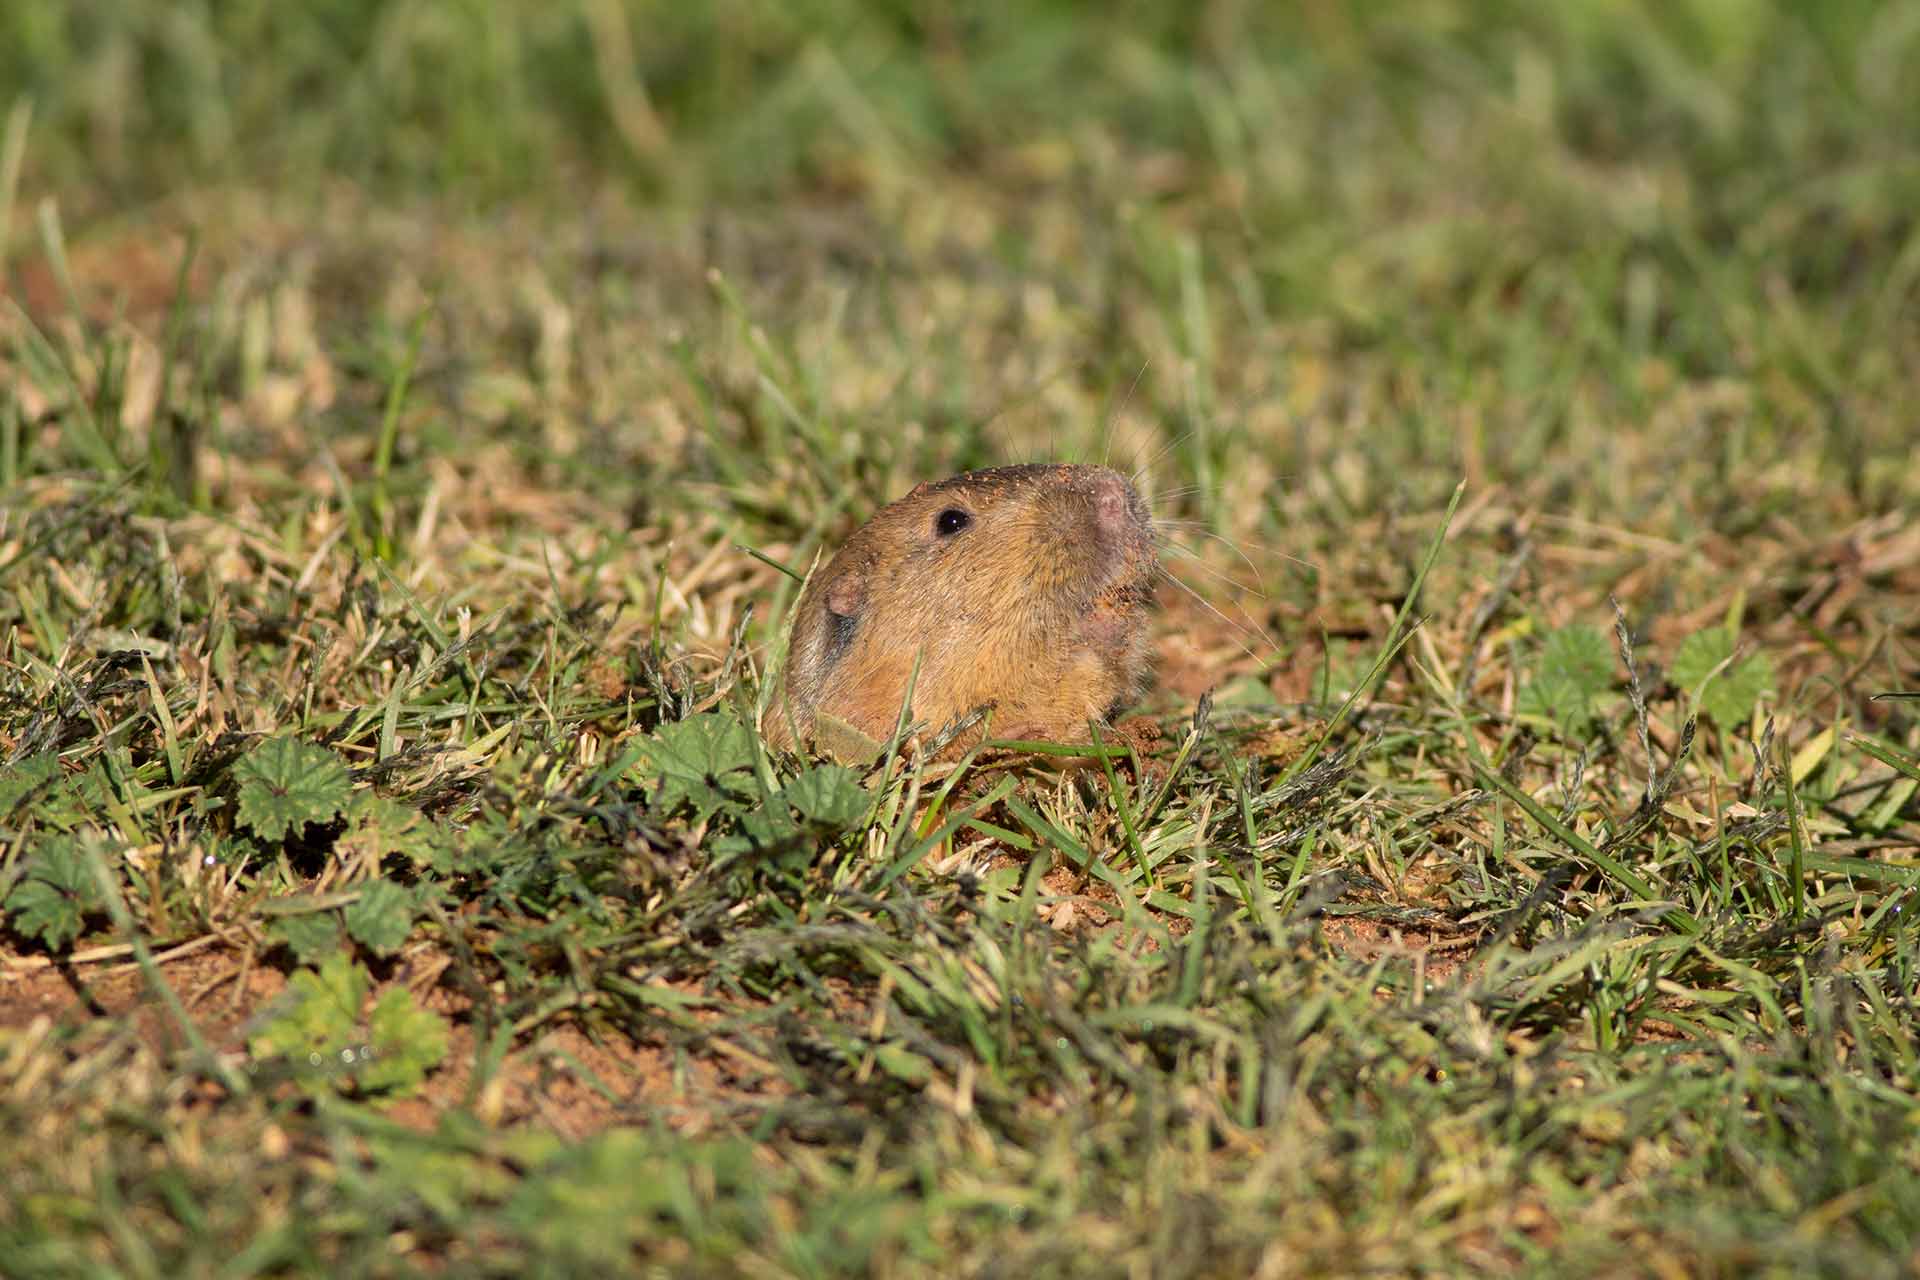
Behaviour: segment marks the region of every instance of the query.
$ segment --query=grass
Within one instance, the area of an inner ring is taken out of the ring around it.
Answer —
[[[1444,1272],[1900,1275],[1920,1265],[1919,726],[1920,626],[1920,482],[1912,425],[1920,158],[1908,133],[1920,4],[1490,4],[935,7],[562,4],[502,17],[477,7],[333,0],[322,4],[8,6],[0,19],[0,267],[0,1150],[0,1253],[9,1274],[1260,1274]],[[1170,538],[1158,682],[1116,750],[1071,768],[1033,752],[855,771],[767,753],[750,727],[805,566],[914,480],[1031,457],[1108,458],[1139,473]]]

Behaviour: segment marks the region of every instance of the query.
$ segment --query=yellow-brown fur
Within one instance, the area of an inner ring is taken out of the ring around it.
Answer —
[[[811,580],[797,607],[781,696],[769,710],[766,727],[770,741],[791,746],[790,722],[802,738],[832,746],[825,728],[846,725],[871,740],[885,741],[894,732],[910,679],[914,680],[910,719],[935,732],[980,708],[991,708],[993,736],[1075,741],[1139,691],[1148,666],[1147,615],[1157,563],[1152,526],[1144,505],[1124,478],[1101,466],[1033,465],[974,472],[923,485],[875,514]],[[956,749],[981,736],[978,728],[953,742]],[[962,527],[942,533],[941,520]]]

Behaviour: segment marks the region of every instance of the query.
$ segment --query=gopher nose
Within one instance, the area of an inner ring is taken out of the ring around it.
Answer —
[[[1134,524],[1127,483],[1118,473],[1104,472],[1093,477],[1093,496],[1096,518],[1102,531],[1117,534],[1124,533]]]

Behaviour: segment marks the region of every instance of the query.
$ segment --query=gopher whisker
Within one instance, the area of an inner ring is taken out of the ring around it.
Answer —
[[[1104,441],[1101,461],[1102,465],[1108,465],[1113,443],[1113,427],[1129,405],[1133,396],[1151,363],[1151,356],[1143,359],[1119,404],[1109,416],[1106,437]],[[1137,483],[1139,477],[1137,472],[1132,479]]]
[[[1137,487],[1151,468],[1171,451],[1195,435],[1195,429],[1190,428],[1168,441],[1143,463],[1135,467],[1130,478]]]
[[[1229,538],[1213,531],[1199,521],[1156,519],[1155,524],[1157,530],[1175,530],[1195,533],[1222,543],[1247,560],[1245,548],[1249,547],[1316,572],[1324,571],[1321,565],[1286,552],[1274,544],[1251,538]],[[1192,548],[1184,547],[1168,538],[1163,545],[1190,555],[1198,555]]]
[[[1265,599],[1268,595],[1257,569],[1253,569],[1255,582],[1251,584],[1244,582],[1228,572],[1210,565],[1192,549],[1172,543],[1167,543],[1162,546],[1164,551],[1176,552],[1185,557],[1215,581],[1230,585],[1242,591],[1249,592]],[[1252,564],[1248,561],[1250,569]]]
[[[1204,492],[1203,486],[1196,484],[1180,486],[1172,489],[1154,491],[1154,498],[1157,503],[1174,503]]]
[[[1163,564],[1157,567],[1158,574],[1189,595],[1193,600],[1242,637],[1252,638],[1273,649],[1279,648],[1277,639],[1261,629],[1253,628],[1228,616],[1187,584],[1175,576]],[[1240,643],[1241,650],[1250,660],[1264,668],[1267,664],[1243,639]]]

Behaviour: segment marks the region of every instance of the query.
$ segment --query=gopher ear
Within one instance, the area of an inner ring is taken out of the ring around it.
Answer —
[[[856,574],[844,574],[828,585],[825,597],[826,612],[823,656],[828,664],[836,663],[851,645],[858,629],[860,611],[864,603],[864,583]]]
[[[825,603],[830,613],[845,618],[856,617],[864,603],[864,584],[856,574],[843,574],[828,585],[825,597]]]

